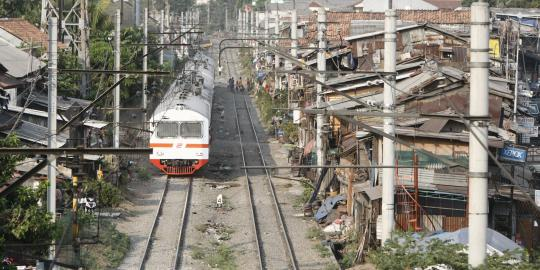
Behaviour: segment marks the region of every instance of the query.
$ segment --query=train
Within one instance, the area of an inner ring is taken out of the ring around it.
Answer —
[[[154,112],[150,119],[150,136],[149,147],[153,149],[150,159],[151,164],[167,175],[192,175],[208,163],[210,147],[210,131],[214,85],[214,70],[215,64],[212,58],[201,52],[197,52],[186,61],[183,74],[172,83]]]

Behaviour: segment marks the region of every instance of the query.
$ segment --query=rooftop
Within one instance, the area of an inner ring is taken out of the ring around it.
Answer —
[[[0,40],[0,62],[7,70],[7,74],[11,75],[16,78],[21,78],[25,77],[29,74],[33,73],[41,68],[45,66],[45,63],[36,58],[20,49],[16,48],[5,42]]]
[[[33,25],[25,19],[19,18],[0,18],[0,28],[1,28],[20,39],[24,42],[28,44],[33,44],[41,46],[47,50],[48,48],[48,37],[46,33],[39,30],[39,28]],[[59,44],[59,47],[67,47],[63,44]]]

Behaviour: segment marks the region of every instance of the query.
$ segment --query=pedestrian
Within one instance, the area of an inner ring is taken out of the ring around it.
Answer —
[[[102,129],[100,129],[98,139],[98,147],[101,148],[103,147],[104,141],[104,133]]]
[[[91,147],[92,135],[92,129],[90,129],[88,133],[88,135],[86,141],[86,145],[87,147]]]

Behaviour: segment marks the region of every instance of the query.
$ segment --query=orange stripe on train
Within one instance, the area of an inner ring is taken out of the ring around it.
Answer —
[[[174,145],[171,143],[151,143],[150,142],[149,147],[171,147]]]
[[[209,146],[209,144],[186,144],[186,148],[208,148]]]

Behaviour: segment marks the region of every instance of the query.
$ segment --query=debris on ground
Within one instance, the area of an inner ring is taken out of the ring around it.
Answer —
[[[231,235],[235,232],[233,228],[222,223],[206,222],[208,223],[201,224],[196,226],[196,229],[202,233],[203,233],[212,237],[217,241],[221,243],[223,241],[225,241],[231,239]]]

